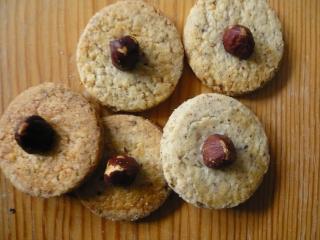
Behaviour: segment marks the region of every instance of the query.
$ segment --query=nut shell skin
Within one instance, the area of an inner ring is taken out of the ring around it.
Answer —
[[[204,142],[202,148],[203,162],[207,167],[212,168],[222,168],[227,166],[231,164],[235,161],[236,157],[236,153],[234,145],[232,141],[226,136],[218,134],[213,134],[208,137]]]
[[[26,118],[18,124],[15,133],[15,139],[18,145],[26,152],[30,154],[43,154],[48,152],[53,149],[56,141],[56,132],[52,127],[46,120],[41,117],[37,115],[33,115]]]
[[[127,156],[116,156],[109,159],[107,165],[104,175],[104,180],[106,184],[110,183],[114,185],[125,186],[127,186],[133,183],[139,171],[140,167],[136,160],[134,158]]]
[[[109,45],[110,46],[111,56],[112,62],[115,67],[122,71],[129,71],[134,69],[136,65],[139,61],[140,55],[139,45],[136,39],[130,36],[124,36],[124,37],[111,41]]]
[[[240,25],[232,25],[227,28],[224,32],[223,37],[223,44],[226,51],[234,56],[239,57],[237,58],[245,60],[247,59],[251,56],[254,50],[255,44],[255,42],[253,36],[251,32],[247,27]]]

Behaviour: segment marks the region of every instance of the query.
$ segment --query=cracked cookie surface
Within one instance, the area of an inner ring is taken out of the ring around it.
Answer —
[[[171,188],[175,191],[186,201],[200,207],[212,208],[216,209],[233,207],[241,203],[250,197],[257,188],[262,180],[268,168],[270,155],[269,157],[267,138],[263,128],[257,117],[245,106],[233,98],[218,94],[203,94],[187,101],[177,108],[170,117],[165,127],[161,143],[160,153],[165,177]],[[203,164],[201,149],[203,143],[208,136],[213,134],[222,134],[228,136],[233,142],[235,146],[237,155],[236,161],[231,165],[223,169],[210,169]]]
[[[184,44],[189,63],[194,72],[202,82],[216,92],[224,93],[228,95],[238,95],[252,91],[261,87],[272,78],[277,70],[283,54],[284,45],[282,35],[280,22],[274,11],[270,8],[266,0],[198,0],[191,10],[186,22],[184,29]],[[252,32],[255,42],[255,47],[254,52],[248,60],[241,60],[226,52],[223,45],[222,38],[224,31],[229,25],[239,24],[248,27]]]
[[[129,112],[140,111],[156,106],[170,96],[175,88],[182,73],[184,52],[181,40],[176,28],[171,21],[159,13],[155,8],[140,0],[130,0],[128,1],[120,1],[106,7],[91,18],[80,39],[77,50],[77,64],[81,81],[90,94],[95,97],[103,104],[111,108],[116,111],[125,111]],[[112,65],[109,46],[110,41],[126,35],[131,35],[138,40],[143,57],[134,70],[130,71],[121,71]]]
[[[170,188],[168,187],[163,174],[160,158],[160,141],[162,134],[159,128],[147,120],[140,117],[127,115],[115,115],[103,118],[103,122],[105,129],[105,154],[97,170],[93,175],[78,191],[78,195],[82,203],[94,213],[100,216],[113,220],[122,220],[133,221],[146,216],[161,206],[168,196],[170,192]],[[133,157],[137,161],[141,168],[134,182],[130,185],[125,187],[121,186],[105,185],[103,180],[103,176],[108,159],[113,156],[124,154]]]
[[[87,175],[91,173],[97,165],[100,157],[100,144],[101,134],[95,109],[89,103],[82,95],[71,91],[62,86],[51,83],[45,83],[40,85],[30,88],[23,92],[13,100],[4,113],[0,121],[0,166],[4,174],[12,183],[15,187],[24,192],[34,196],[45,197],[51,197],[60,195],[73,189],[79,185]],[[22,149],[17,143],[14,136],[17,125],[25,118],[32,115],[38,115],[45,119],[53,128],[57,132],[58,139],[56,148],[51,152],[45,155],[29,154]]]

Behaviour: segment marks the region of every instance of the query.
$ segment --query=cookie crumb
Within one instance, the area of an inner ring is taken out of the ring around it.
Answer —
[[[9,210],[10,214],[15,214],[16,213],[16,209],[14,208],[10,208]]]

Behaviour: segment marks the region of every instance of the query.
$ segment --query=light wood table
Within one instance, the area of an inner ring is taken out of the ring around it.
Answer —
[[[136,223],[110,222],[93,215],[80,204],[74,197],[68,196],[50,199],[33,198],[18,191],[0,174],[0,240],[21,239],[73,239],[77,240],[124,239],[150,239],[154,240],[187,239],[193,240],[218,239],[285,239],[320,239],[320,180],[320,59],[320,0],[269,0],[270,4],[277,12],[282,22],[285,42],[285,52],[281,69],[273,81],[264,88],[254,93],[240,98],[242,102],[251,108],[260,118],[265,128],[270,141],[271,155],[271,167],[261,186],[255,195],[246,203],[233,209],[218,211],[195,208],[173,195],[162,209],[146,220]],[[13,98],[20,92],[30,86],[46,81],[61,82],[76,90],[82,91],[75,63],[75,50],[79,35],[92,15],[112,1],[104,0],[0,0],[0,112],[3,112]],[[141,114],[163,126],[174,108],[189,98],[210,90],[200,84],[186,63],[183,76],[175,92],[169,100],[157,107]],[[149,0],[175,22],[181,33],[185,19],[194,1],[190,0]],[[12,207],[16,212],[10,211]]]

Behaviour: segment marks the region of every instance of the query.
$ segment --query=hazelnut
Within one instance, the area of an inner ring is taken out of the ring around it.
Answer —
[[[134,158],[126,156],[117,156],[113,157],[108,160],[106,169],[104,173],[104,180],[106,184],[111,183],[114,185],[120,185],[124,186],[132,184],[135,179],[140,167],[139,165]]]
[[[241,59],[247,59],[250,57],[254,50],[255,44],[253,36],[250,30],[246,27],[239,25],[232,25],[234,26],[230,26],[224,31],[223,38],[223,44],[226,51],[231,54]]]
[[[136,39],[130,36],[124,36],[124,37],[111,41],[109,45],[110,45],[111,55],[112,62],[115,67],[123,71],[129,71],[134,69],[139,60],[140,56],[139,45]]]
[[[204,142],[203,146],[202,147],[202,151],[203,161],[206,166],[210,168],[221,168],[226,166],[229,165],[234,162],[236,157],[236,153],[234,145],[232,141],[226,136],[218,134],[213,134],[208,137]]]
[[[56,135],[55,131],[52,127],[46,120],[41,117],[37,115],[33,115],[26,118],[18,124],[15,133],[15,139],[19,146],[25,151],[30,154],[41,153],[45,153],[49,151],[54,147]]]

